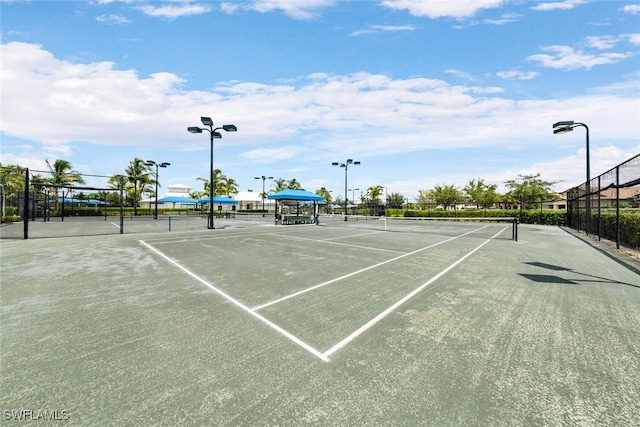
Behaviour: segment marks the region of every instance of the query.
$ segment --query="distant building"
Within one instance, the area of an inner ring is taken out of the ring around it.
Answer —
[[[261,192],[249,191],[240,191],[232,197],[238,201],[238,210],[259,210],[263,209],[263,200],[261,196]],[[272,212],[275,208],[275,201],[264,198],[264,209]]]

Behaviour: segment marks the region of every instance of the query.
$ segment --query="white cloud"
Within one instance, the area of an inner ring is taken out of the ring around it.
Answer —
[[[499,25],[504,25],[510,23],[515,22],[519,19],[521,15],[513,13],[506,13],[508,14],[503,14],[501,18],[499,19],[486,19],[482,21],[482,22],[486,24]]]
[[[416,29],[413,25],[392,26],[390,25],[377,25],[369,24],[368,28],[361,30],[357,30],[351,33],[352,36],[356,36],[375,33],[386,32],[413,31]]]
[[[506,80],[530,80],[535,78],[540,74],[532,71],[527,72],[516,69],[505,71],[498,71],[497,76]]]
[[[541,11],[562,10],[570,10],[579,5],[587,3],[585,0],[564,0],[566,1],[554,2],[545,2],[539,3],[535,6],[530,9]]]
[[[159,6],[149,4],[140,6],[136,8],[149,16],[166,18],[171,19],[175,19],[179,17],[193,15],[197,15],[210,12],[212,9],[211,5],[207,4],[194,4],[186,2],[182,2],[178,3],[169,4],[163,3]]]
[[[549,53],[541,54],[531,55],[526,58],[528,61],[537,63],[544,67],[566,70],[573,70],[583,68],[588,70],[598,65],[613,64],[633,56],[633,53],[610,53],[590,54],[583,51],[576,51],[568,46],[555,45],[544,47],[542,50]]]
[[[626,5],[621,8],[622,11],[626,13],[637,14],[639,14],[640,12],[640,4],[635,4],[633,5]]]
[[[335,0],[306,0],[302,1],[298,0],[254,0],[253,2],[240,4],[232,2],[223,2],[220,7],[223,12],[230,13],[235,13],[241,10],[252,10],[262,13],[266,13],[276,11],[280,11],[295,19],[312,19],[318,17],[318,11],[325,8],[334,6],[336,4]]]
[[[419,17],[427,17],[433,19],[444,17],[465,18],[473,16],[479,11],[483,9],[500,7],[504,2],[504,0],[454,0],[456,1],[442,0],[383,0],[380,5],[396,10],[407,10],[411,15]]]
[[[371,73],[356,73],[347,75],[313,74],[285,84],[272,85],[250,82],[231,82],[208,91],[183,90],[183,80],[170,72],[140,76],[133,70],[119,70],[110,62],[78,64],[58,59],[39,45],[13,42],[0,45],[3,71],[0,76],[2,115],[1,130],[4,134],[30,141],[46,152],[68,152],[78,143],[130,147],[142,150],[169,147],[182,151],[196,148],[203,149],[202,138],[195,138],[186,132],[186,127],[195,124],[203,111],[210,111],[217,123],[235,123],[240,131],[233,135],[234,146],[247,147],[242,158],[255,163],[286,158],[302,163],[360,154],[366,141],[366,151],[381,156],[441,149],[495,147],[504,152],[536,143],[541,150],[554,148],[559,141],[551,135],[551,124],[562,119],[582,120],[598,131],[598,141],[638,141],[637,116],[628,112],[638,110],[639,75],[621,90],[613,86],[591,95],[560,100],[514,100],[500,94],[502,89],[494,87],[455,85],[443,80],[418,77],[401,79]],[[13,152],[3,147],[2,161]]]
[[[125,24],[129,23],[130,22],[127,18],[120,15],[101,15],[96,18],[97,21],[112,25]]]

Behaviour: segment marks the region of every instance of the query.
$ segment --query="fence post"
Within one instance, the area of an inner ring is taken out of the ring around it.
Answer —
[[[616,166],[616,224],[616,248],[620,250],[620,187],[619,176],[620,178],[619,170],[620,166]]]
[[[28,239],[29,207],[29,188],[30,184],[29,179],[29,170],[27,167],[25,170],[25,188],[24,195],[23,218],[23,237],[25,240]]]

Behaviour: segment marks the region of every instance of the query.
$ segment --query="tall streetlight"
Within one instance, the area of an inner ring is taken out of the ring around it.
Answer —
[[[158,196],[159,168],[165,168],[171,164],[167,162],[158,163],[152,160],[147,160],[145,163],[146,166],[155,166],[156,170],[155,175],[155,202],[154,219],[158,219]]]
[[[262,179],[263,183],[262,184],[262,195],[261,193],[262,201],[262,209],[264,212],[265,208],[265,183],[266,179],[275,179],[271,176],[267,177],[263,175],[263,176],[258,177],[254,177],[254,179]],[[264,213],[263,211],[263,215],[264,217]]]
[[[347,159],[344,163],[334,162],[333,161],[332,166],[338,166],[345,169],[345,193],[344,212],[345,218],[344,216],[344,221],[348,221],[347,212],[348,187],[347,182],[348,166],[351,164],[356,165],[360,165],[360,161],[355,161],[354,163],[353,159]]]
[[[561,121],[553,124],[553,134],[561,134],[573,131],[574,128],[579,127],[584,127],[586,131],[586,183],[585,187],[586,197],[585,205],[586,211],[586,232],[588,236],[590,230],[591,216],[590,171],[590,159],[589,136],[589,129],[587,125],[583,123],[571,121]]]
[[[232,124],[224,125],[220,127],[213,128],[214,124],[210,117],[201,117],[201,121],[204,126],[208,126],[208,128],[192,127],[188,127],[188,132],[193,133],[201,133],[204,131],[210,132],[210,186],[209,190],[210,194],[209,201],[210,208],[207,225],[207,229],[215,229],[214,224],[214,210],[213,206],[214,194],[214,170],[213,163],[214,143],[214,139],[223,137],[218,130],[223,130],[227,132],[237,132],[237,127]]]

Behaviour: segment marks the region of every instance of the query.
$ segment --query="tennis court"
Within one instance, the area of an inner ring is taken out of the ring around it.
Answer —
[[[274,226],[270,218],[216,219],[216,230],[206,230],[206,220],[192,219],[201,229],[143,230],[123,234],[24,240],[3,240],[0,249],[2,264],[2,370],[1,374],[3,422],[15,419],[21,410],[59,415],[70,425],[542,425],[634,425],[640,405],[640,264],[558,227],[519,226],[517,242],[509,222],[432,223],[371,220],[346,221],[322,217],[319,225]]]

